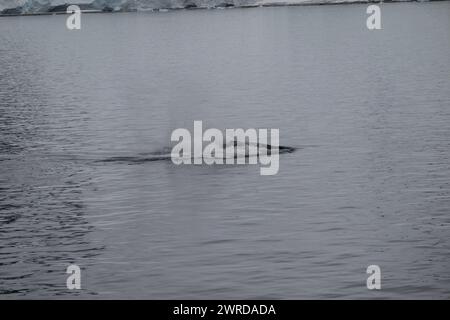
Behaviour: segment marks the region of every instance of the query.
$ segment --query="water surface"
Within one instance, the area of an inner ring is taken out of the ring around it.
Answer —
[[[0,25],[0,298],[239,298],[450,298],[450,13],[450,2],[391,4],[382,4],[382,31],[367,31],[365,5],[321,6],[189,11],[143,14],[84,14],[81,31],[67,31],[64,16],[2,17]],[[280,172],[274,176],[260,176],[258,166],[176,166],[169,161],[100,161],[118,156],[132,159],[170,147],[170,133],[181,126],[193,131],[193,120],[202,120],[207,128],[280,128],[280,144],[297,148],[296,152],[280,156]],[[65,268],[72,262],[82,267],[82,291],[67,290]],[[382,291],[366,290],[366,268],[375,263],[382,269]]]

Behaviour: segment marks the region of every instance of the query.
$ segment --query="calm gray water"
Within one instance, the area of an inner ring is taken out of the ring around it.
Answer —
[[[366,30],[366,5],[321,6],[189,11],[143,14],[84,14],[80,32],[65,29],[65,16],[3,17],[0,24],[0,298],[246,298],[450,298],[450,2],[432,3],[382,4],[382,31]],[[203,120],[205,127],[226,128],[280,128],[280,144],[299,148],[295,153],[280,155],[280,172],[274,176],[260,176],[258,166],[176,166],[169,161],[101,161],[115,156],[135,158],[170,147],[170,133],[181,126],[193,130],[193,120]],[[82,268],[82,291],[71,291],[66,288],[66,267],[73,262]],[[366,289],[366,268],[373,263],[382,267],[382,289],[377,292]]]

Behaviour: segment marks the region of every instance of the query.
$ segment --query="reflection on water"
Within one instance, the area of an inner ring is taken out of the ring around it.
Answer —
[[[364,5],[275,8],[244,10],[198,11],[146,14],[84,15],[81,32],[67,31],[63,16],[0,18],[0,271],[0,298],[72,297],[135,298],[423,298],[449,297],[450,291],[449,261],[450,155],[450,41],[449,2],[438,3],[390,4],[383,5],[383,30],[374,32],[366,30]],[[280,157],[280,172],[274,176],[260,176],[258,166],[174,166],[165,153],[173,129],[192,126],[193,120],[202,120],[208,128],[280,128],[280,143],[297,149]],[[67,291],[65,269],[72,262],[82,267],[82,291]],[[375,263],[382,269],[382,291],[375,292],[365,289],[366,268]],[[151,158],[159,161],[133,161]]]

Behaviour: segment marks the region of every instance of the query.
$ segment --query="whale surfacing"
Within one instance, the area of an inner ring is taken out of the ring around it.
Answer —
[[[98,160],[95,162],[112,163],[120,163],[137,164],[149,162],[162,161],[171,161],[171,149],[168,147],[164,147],[164,148],[151,152],[140,153],[136,155],[129,155],[117,156],[109,157],[104,159]],[[298,148],[287,146],[278,146],[279,154],[286,154],[295,152]],[[262,145],[258,144],[258,148],[263,148],[267,149],[270,155],[273,146],[270,145]],[[257,156],[257,154],[249,154],[246,147],[246,157],[250,157]],[[233,158],[237,158],[237,154],[234,154]],[[248,146],[248,143],[245,145]]]

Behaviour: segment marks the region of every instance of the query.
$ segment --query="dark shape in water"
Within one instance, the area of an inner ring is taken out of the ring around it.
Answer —
[[[146,153],[142,153],[136,156],[119,156],[107,158],[102,160],[98,160],[97,162],[117,162],[137,164],[147,162],[160,161],[164,161],[171,160],[171,149],[166,147],[161,150],[153,152]],[[279,154],[291,153],[296,152],[297,148],[286,146],[279,146]],[[262,145],[269,151],[272,149],[272,145]],[[233,146],[237,146],[237,142],[235,142]],[[246,159],[250,155],[246,154]],[[261,146],[258,144],[258,148]],[[245,145],[248,146],[248,144]],[[236,159],[236,153],[235,156]]]

